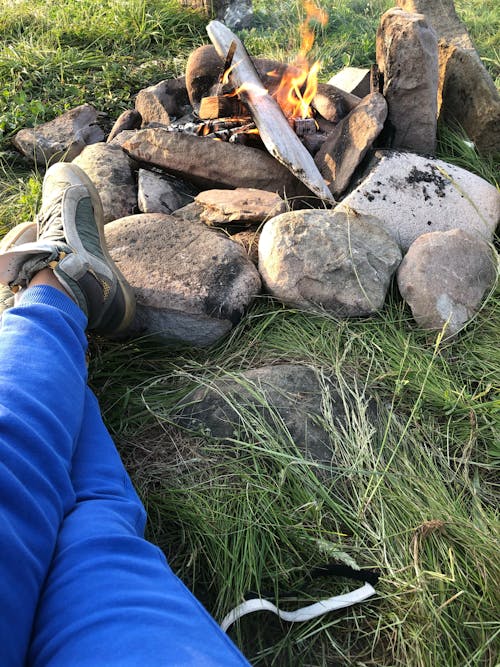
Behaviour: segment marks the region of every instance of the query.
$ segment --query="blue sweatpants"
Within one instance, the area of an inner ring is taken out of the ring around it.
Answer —
[[[173,574],[160,550],[144,539],[145,513],[102,420],[97,401],[86,384],[86,319],[82,311],[63,293],[45,285],[28,289],[17,306],[3,314],[0,335],[0,667],[42,666],[59,667],[103,667],[238,666],[249,664],[196,599]]]

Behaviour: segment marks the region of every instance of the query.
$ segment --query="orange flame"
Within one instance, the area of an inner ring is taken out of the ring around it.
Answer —
[[[314,32],[310,26],[311,21],[315,20],[324,26],[328,19],[327,13],[315,5],[312,0],[304,0],[304,7],[306,11],[306,17],[300,28],[301,42],[299,53],[294,62],[287,67],[276,90],[273,95],[287,117],[292,118],[301,118],[312,117],[311,102],[317,92],[317,77],[320,67],[319,60],[310,67],[307,57],[314,43]]]

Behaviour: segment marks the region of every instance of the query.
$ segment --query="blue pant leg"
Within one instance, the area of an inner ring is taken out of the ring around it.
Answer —
[[[145,511],[132,486],[115,447],[102,422],[97,401],[88,389],[81,432],[73,462],[72,478],[76,496],[76,505],[65,519],[61,529],[57,549],[37,613],[28,664],[33,667],[141,667],[209,666],[226,667],[249,665],[242,655],[195,598],[172,572],[160,550],[143,538]]]
[[[84,332],[86,321],[84,314],[67,296],[50,287],[36,287],[26,291],[20,304],[3,315],[0,330],[0,662],[3,667],[22,666],[27,650],[38,598],[54,553],[58,532],[64,515],[74,503],[74,493],[70,478],[71,459],[81,424],[86,378],[85,353],[87,343]]]

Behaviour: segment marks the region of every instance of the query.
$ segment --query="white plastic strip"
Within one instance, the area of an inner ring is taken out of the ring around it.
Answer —
[[[221,627],[224,632],[238,619],[245,615],[253,612],[266,610],[275,613],[282,619],[291,622],[300,622],[310,620],[331,611],[341,609],[363,601],[376,593],[375,589],[368,583],[363,586],[349,593],[329,598],[291,612],[282,611],[268,600],[258,599],[249,600],[234,608],[222,621]]]

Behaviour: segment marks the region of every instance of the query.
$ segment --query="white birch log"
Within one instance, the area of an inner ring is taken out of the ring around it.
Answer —
[[[208,34],[220,57],[225,59],[232,42],[236,42],[236,49],[233,57],[230,78],[234,87],[239,88],[244,85],[244,89],[239,94],[250,110],[263,142],[269,153],[278,161],[285,166],[315,194],[322,199],[335,202],[311,155],[303,145],[291,127],[278,104],[264,87],[243,45],[236,35],[219,21],[211,21],[207,27]]]

